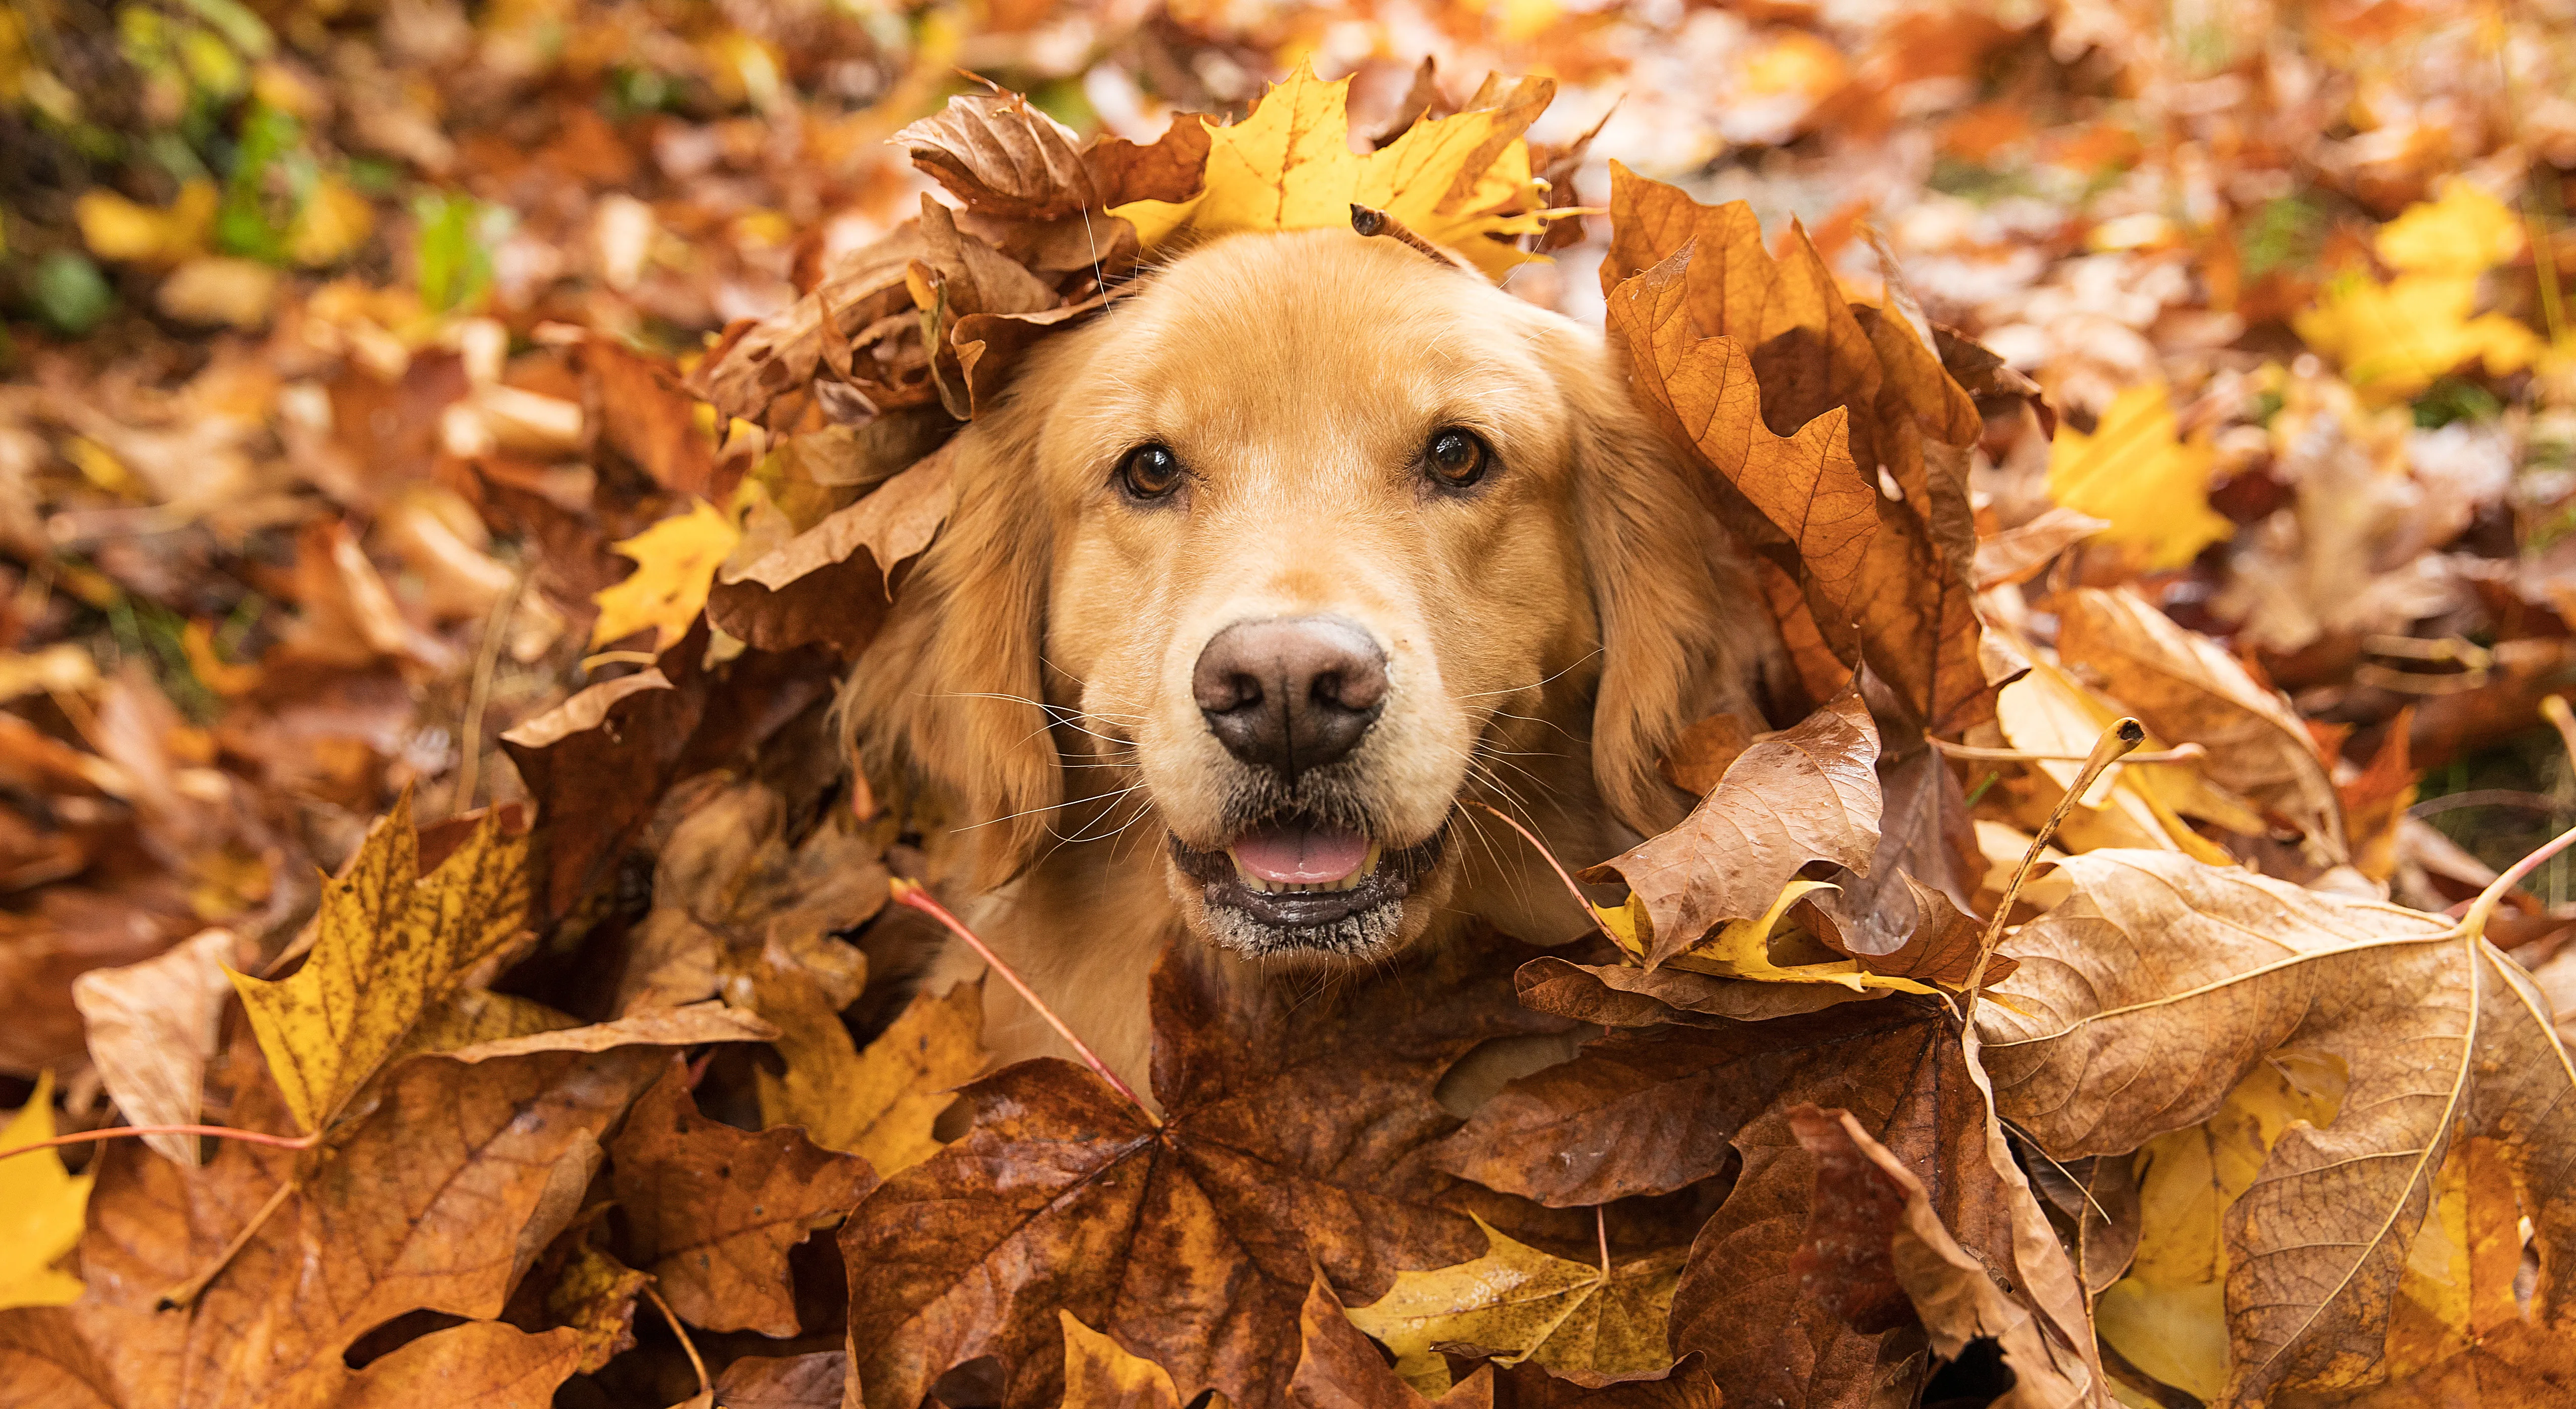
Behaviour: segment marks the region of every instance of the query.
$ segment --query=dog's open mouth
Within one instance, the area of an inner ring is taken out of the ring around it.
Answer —
[[[1437,865],[1445,831],[1437,831],[1419,843],[1391,850],[1359,829],[1292,815],[1277,817],[1245,831],[1222,850],[1198,850],[1172,838],[1172,852],[1178,869],[1201,885],[1215,937],[1228,947],[1253,955],[1308,953],[1366,954],[1393,943],[1400,921],[1400,905],[1417,880]]]

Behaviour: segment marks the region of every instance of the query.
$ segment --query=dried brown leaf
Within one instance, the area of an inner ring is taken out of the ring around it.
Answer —
[[[2105,689],[2169,744],[2197,743],[2209,751],[2204,770],[2213,781],[2265,808],[2303,833],[2309,858],[2320,867],[2347,860],[2342,813],[2327,763],[2305,725],[2288,701],[2254,680],[2244,667],[2211,640],[2175,624],[2133,589],[2081,588],[2060,597],[2059,655],[2066,665],[2096,672]]]
[[[762,650],[783,651],[814,642],[828,643],[845,657],[855,657],[883,622],[893,591],[891,579],[904,562],[926,548],[949,512],[954,497],[949,474],[953,451],[944,446],[864,497],[748,563],[720,568],[709,601],[709,616],[718,625]]]
[[[685,1320],[715,1331],[750,1330],[774,1337],[794,1336],[799,1330],[787,1261],[789,1251],[815,1230],[836,1223],[877,1181],[866,1161],[818,1148],[792,1127],[750,1133],[704,1118],[689,1095],[687,1063],[675,1054],[638,1104],[612,1146],[611,1188],[625,1212],[629,1250]]]
[[[1012,219],[1047,220],[1103,205],[1073,133],[1017,93],[982,92],[953,95],[941,112],[906,125],[890,141],[906,149],[914,165],[933,176],[974,210]]]

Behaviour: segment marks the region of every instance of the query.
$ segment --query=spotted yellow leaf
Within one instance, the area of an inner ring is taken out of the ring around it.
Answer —
[[[487,816],[436,870],[422,877],[408,791],[390,814],[378,820],[345,873],[324,886],[315,943],[302,968],[282,981],[230,975],[290,1111],[306,1131],[321,1128],[398,1049],[422,1018],[457,989],[465,971],[506,944],[525,922],[529,903],[528,837],[505,832],[496,817]]]
[[[53,1266],[80,1240],[92,1175],[70,1175],[57,1152],[38,1151],[0,1159],[0,1307],[59,1305],[74,1301],[82,1292],[82,1280]],[[0,1129],[0,1155],[54,1137],[51,1074],[42,1074],[26,1103]]]
[[[2177,567],[2188,563],[2204,548],[2231,535],[2232,523],[2209,507],[2208,491],[2215,458],[2205,438],[2182,439],[2177,433],[2177,419],[2162,383],[2132,387],[2115,397],[2090,436],[2062,424],[2051,449],[2047,480],[2051,500],[2063,507],[2110,522],[2096,537],[2098,541],[2132,545],[2143,551],[2149,568]]]
[[[1397,1353],[1397,1373],[1427,1395],[1438,1396],[1450,1386],[1446,1363],[1435,1347],[1451,1343],[1477,1346],[1505,1365],[1532,1359],[1553,1371],[1603,1374],[1658,1371],[1672,1363],[1665,1329],[1685,1250],[1677,1248],[1611,1267],[1562,1259],[1496,1231],[1477,1219],[1490,1244],[1485,1256],[1452,1267],[1399,1272],[1389,1292],[1374,1304],[1348,1309],[1350,1321]]]
[[[1348,79],[1323,83],[1305,63],[1288,78],[1270,89],[1243,123],[1212,129],[1203,192],[1186,202],[1139,201],[1116,207],[1112,213],[1131,220],[1148,249],[1182,231],[1204,234],[1348,227],[1353,203],[1382,209],[1425,238],[1455,250],[1493,278],[1534,257],[1494,237],[1534,233],[1545,225],[1522,133],[1545,103],[1513,103],[1420,121],[1386,148],[1362,155],[1351,149],[1346,108]]]
[[[740,531],[731,517],[701,499],[689,512],[662,520],[636,536],[611,545],[616,551],[638,562],[637,571],[593,596],[601,611],[592,631],[593,648],[649,628],[655,630],[654,653],[666,649],[683,637],[705,606],[715,574],[740,539]]]

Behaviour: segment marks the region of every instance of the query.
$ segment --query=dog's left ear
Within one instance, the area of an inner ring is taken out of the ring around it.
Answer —
[[[1026,491],[1025,471],[1038,418],[1023,405],[970,424],[954,443],[955,502],[944,528],[912,569],[880,634],[855,664],[840,693],[839,714],[845,749],[871,774],[933,785],[957,813],[949,822],[973,842],[972,885],[991,890],[1025,868],[1046,845],[1063,792],[1063,769],[1045,708],[1040,650],[1050,549],[1036,497]]]
[[[1620,821],[1645,836],[1676,823],[1695,801],[1665,782],[1657,765],[1683,728],[1712,713],[1729,710],[1758,723],[1767,680],[1778,677],[1786,658],[1745,551],[1692,490],[1684,455],[1634,400],[1619,360],[1599,342],[1569,329],[1548,341],[1574,423],[1575,501],[1588,585],[1600,632],[1602,659],[1593,722],[1593,769],[1603,799]]]

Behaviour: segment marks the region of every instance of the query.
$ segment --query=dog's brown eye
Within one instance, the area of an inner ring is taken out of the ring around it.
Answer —
[[[1447,487],[1462,488],[1473,484],[1483,477],[1488,467],[1490,454],[1483,441],[1472,433],[1459,428],[1448,428],[1435,433],[1426,449],[1426,462],[1433,476]]]
[[[1166,496],[1179,485],[1184,473],[1176,457],[1168,448],[1158,444],[1147,444],[1130,451],[1120,465],[1118,476],[1121,487],[1131,496],[1141,499],[1156,499]]]

